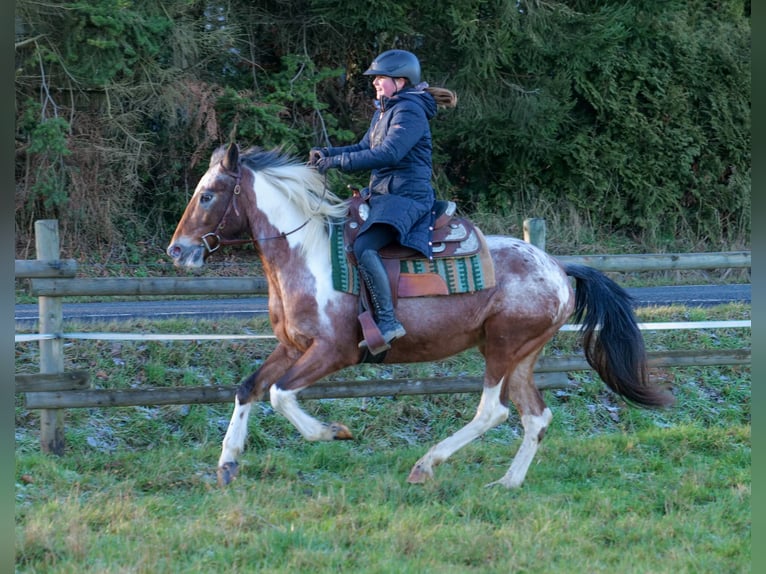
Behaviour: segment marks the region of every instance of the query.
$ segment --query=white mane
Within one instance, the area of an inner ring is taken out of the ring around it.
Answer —
[[[286,233],[306,222],[301,249],[305,254],[320,243],[322,238],[328,236],[328,226],[331,221],[345,217],[348,207],[346,202],[328,189],[325,177],[319,174],[316,170],[301,162],[284,154],[280,150],[268,151],[254,151],[248,150],[242,153],[242,164],[252,170],[254,177],[254,186],[256,190],[256,201],[263,206],[263,201],[258,201],[258,190],[264,183],[276,192],[282,200],[279,206],[272,206],[272,211],[276,212],[289,205],[295,209],[299,220],[292,223],[294,228],[280,230]],[[266,180],[259,185],[259,179]],[[273,216],[286,214],[272,213]]]

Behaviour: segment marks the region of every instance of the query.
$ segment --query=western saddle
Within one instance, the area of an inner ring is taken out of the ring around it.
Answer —
[[[455,215],[456,205],[453,201],[437,200],[434,205],[434,222],[431,239],[433,259],[466,257],[477,254],[485,244],[479,230],[467,219]],[[444,280],[439,274],[431,272],[413,273],[401,273],[401,260],[421,260],[425,257],[419,251],[396,244],[379,250],[389,277],[395,307],[399,297],[410,297],[436,295],[449,295],[449,290]],[[351,266],[355,269],[357,264],[354,255],[352,245],[362,225],[369,215],[369,192],[352,188],[352,195],[349,201],[349,211],[343,229],[346,256]],[[363,281],[360,281],[360,310],[359,319],[365,339],[369,342],[369,348],[375,348],[383,339],[373,319],[369,297]]]

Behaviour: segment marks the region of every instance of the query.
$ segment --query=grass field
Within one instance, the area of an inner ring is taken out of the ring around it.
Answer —
[[[734,573],[751,571],[750,372],[749,367],[693,367],[654,371],[654,376],[673,385],[678,405],[667,411],[634,410],[610,393],[591,371],[569,374],[576,386],[543,392],[555,416],[521,490],[483,487],[504,474],[520,441],[517,415],[471,444],[436,469],[435,480],[421,487],[405,483],[410,467],[432,445],[472,419],[479,396],[473,394],[304,401],[305,410],[324,420],[342,420],[356,434],[353,442],[308,443],[264,402],[254,409],[240,477],[225,490],[215,485],[215,466],[232,405],[208,405],[69,410],[66,417],[67,454],[58,458],[39,454],[37,413],[25,409],[19,396],[16,407],[16,572],[76,573],[307,572],[519,572]],[[147,342],[76,341],[65,347],[67,369],[89,369],[95,386],[113,388],[234,383],[259,365],[273,343]],[[750,347],[750,329],[645,331],[648,350]],[[335,376],[355,379],[481,373],[481,363],[474,352],[438,364],[354,367]],[[87,325],[90,331],[232,333],[262,329],[265,325],[230,322],[137,322],[127,325]],[[641,322],[750,318],[749,306],[729,305],[711,309],[657,308],[638,312]],[[37,345],[16,344],[17,373],[37,370]],[[546,349],[546,354],[570,354],[578,348],[575,334],[561,332]]]

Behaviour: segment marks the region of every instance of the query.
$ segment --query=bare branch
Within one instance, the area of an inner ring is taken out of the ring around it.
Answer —
[[[35,43],[40,39],[46,36],[44,35],[46,34],[40,34],[36,36],[22,41],[18,42],[15,43],[15,49],[19,49],[19,48],[31,43]]]

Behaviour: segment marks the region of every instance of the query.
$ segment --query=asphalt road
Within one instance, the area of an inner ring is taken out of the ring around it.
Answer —
[[[192,317],[200,318],[244,317],[267,314],[266,297],[245,298],[111,302],[75,303],[63,303],[64,320],[83,322],[87,321],[122,320],[147,317],[156,318]],[[751,284],[732,284],[730,285],[708,285],[670,286],[626,289],[634,298],[637,306],[663,306],[673,304],[683,304],[689,306],[710,306],[733,302],[751,303]],[[17,323],[27,324],[38,322],[38,304],[21,304],[15,306],[15,319]]]

